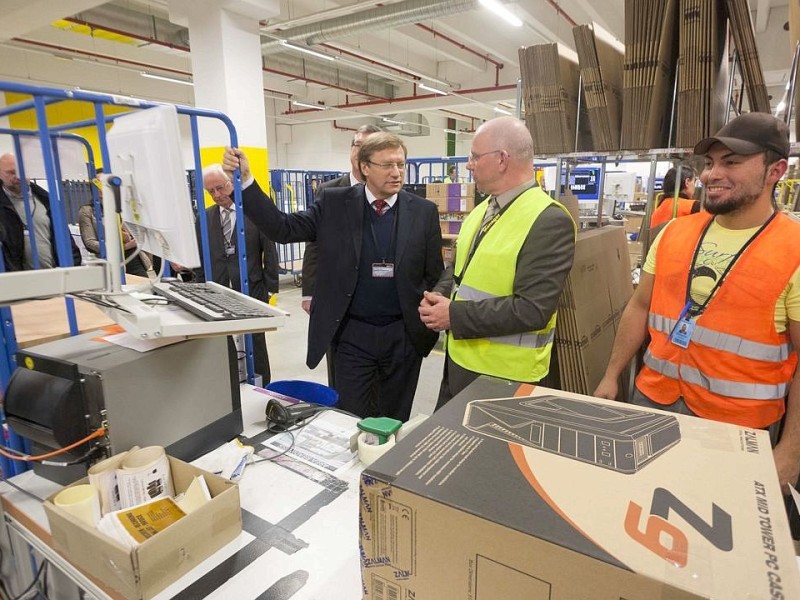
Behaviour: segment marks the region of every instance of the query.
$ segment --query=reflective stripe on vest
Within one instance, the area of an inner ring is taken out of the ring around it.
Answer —
[[[791,343],[786,343],[778,345],[773,345],[750,341],[738,336],[719,332],[696,324],[692,334],[692,342],[723,351],[729,352],[742,357],[769,362],[781,363],[788,359],[793,349]],[[649,324],[651,328],[667,335],[671,333],[677,324],[677,320],[650,312],[649,317]]]
[[[744,383],[712,378],[707,376],[697,369],[686,365],[678,365],[672,362],[654,357],[648,349],[644,357],[644,363],[651,369],[666,377],[683,380],[684,382],[696,385],[715,394],[746,400],[754,400],[758,401],[783,399],[789,391],[789,383],[767,384]]]
[[[774,322],[776,307],[800,263],[800,246],[793,242],[800,237],[800,225],[792,218],[780,213],[752,243],[731,270],[724,283],[701,316],[697,317],[688,348],[678,347],[668,338],[686,302],[688,277],[697,243],[712,216],[700,213],[681,218],[670,224],[663,233],[656,256],[656,273],[648,318],[651,339],[643,367],[636,378],[636,386],[646,396],[661,404],[670,404],[681,398],[694,413],[702,417],[750,427],[766,427],[780,419],[784,412],[784,398],[791,385],[797,362],[797,356],[788,331],[779,331]],[[776,247],[782,251],[781,261],[773,260]]]
[[[531,188],[518,196],[486,234],[471,260],[468,269],[464,270],[469,252],[456,252],[455,273],[464,273],[461,285],[454,288],[452,298],[453,302],[466,301],[478,302],[513,295],[517,256],[531,228],[543,211],[553,205],[567,211],[539,188]],[[532,382],[541,380],[548,372],[553,342],[556,317],[555,312],[541,330],[489,337],[462,339],[454,338],[452,331],[448,332],[446,345],[449,358],[463,368],[475,372],[517,381]],[[485,204],[474,209],[463,223],[458,242],[460,249],[470,249],[486,212]]]
[[[554,330],[549,331],[529,332],[484,338],[493,342],[507,345],[531,348],[542,348],[553,342],[554,338]],[[458,289],[456,295],[456,299],[472,301],[478,301],[493,298],[498,296],[471,287],[462,285]]]

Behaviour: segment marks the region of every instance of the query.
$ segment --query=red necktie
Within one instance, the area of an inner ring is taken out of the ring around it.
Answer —
[[[376,199],[372,204],[373,207],[378,216],[382,216],[388,209],[388,203],[383,199]]]

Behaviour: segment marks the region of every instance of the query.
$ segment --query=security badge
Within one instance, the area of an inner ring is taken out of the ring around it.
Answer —
[[[691,312],[692,302],[689,300],[679,315],[677,323],[670,333],[670,341],[677,346],[684,349],[688,348],[695,326]]]
[[[372,278],[394,278],[394,263],[379,262],[372,264]]]

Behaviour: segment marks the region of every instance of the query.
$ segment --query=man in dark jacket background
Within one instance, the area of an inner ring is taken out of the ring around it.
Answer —
[[[0,156],[0,234],[6,271],[15,271],[35,269],[34,253],[30,243],[31,237],[25,211],[22,182],[17,175],[15,155],[8,153]],[[29,185],[29,197],[33,231],[39,268],[52,268],[58,266],[55,238],[51,216],[49,193],[32,181]],[[81,254],[71,237],[69,236],[73,265],[81,265]]]

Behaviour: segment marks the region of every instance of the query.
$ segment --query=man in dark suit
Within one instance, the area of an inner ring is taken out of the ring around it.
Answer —
[[[402,190],[407,150],[401,139],[389,133],[375,133],[361,145],[358,157],[359,168],[367,183],[347,188],[324,189],[311,209],[293,214],[281,213],[252,178],[246,156],[238,149],[226,149],[223,166],[228,171],[241,168],[244,212],[269,237],[280,242],[317,241],[319,253],[319,267],[311,310],[307,364],[314,368],[332,343],[336,351],[336,389],[339,393],[341,408],[363,416],[387,416],[402,420],[409,418],[423,355],[428,355],[439,335],[427,329],[419,319],[417,308],[424,291],[432,288],[442,271],[441,236],[436,205]]]
[[[206,209],[212,277],[214,282],[241,291],[241,284],[236,229],[236,213],[231,195],[233,191],[232,182],[219,164],[213,164],[203,169],[203,185],[216,204]],[[269,303],[270,295],[278,293],[279,273],[277,250],[274,243],[261,233],[249,219],[245,219],[245,249],[248,268],[249,296]],[[262,376],[264,386],[270,382],[271,376],[268,354],[264,334],[256,332],[253,336],[253,351],[255,371]],[[200,281],[204,280],[203,269],[197,269],[194,274]]]
[[[366,124],[358,128],[351,142],[350,155],[351,171],[347,174],[323,183],[319,188],[318,195],[323,189],[333,188],[350,187],[364,182],[358,166],[358,153],[362,144],[371,134],[381,132],[380,128],[371,124]],[[317,242],[307,242],[305,249],[302,272],[302,292],[303,296],[301,306],[306,313],[310,314],[310,308],[314,290],[318,260]],[[329,387],[335,387],[335,357],[333,349],[329,348],[326,354],[326,359]]]
[[[30,241],[31,237],[25,211],[23,196],[23,183],[17,175],[15,156],[11,154],[5,154],[0,157],[0,226],[5,266],[6,271],[17,271],[35,268]],[[51,215],[51,208],[48,192],[34,183],[29,183],[28,195],[39,268],[50,268],[58,266],[55,237]],[[68,232],[73,265],[77,266],[81,265],[81,254]]]

